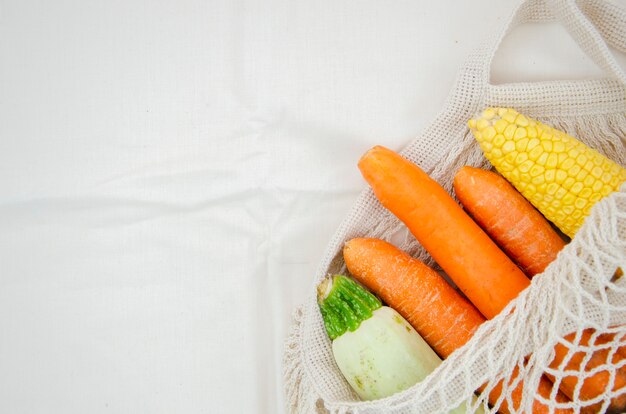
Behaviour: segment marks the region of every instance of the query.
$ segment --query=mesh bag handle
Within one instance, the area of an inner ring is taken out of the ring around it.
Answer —
[[[601,0],[584,0],[578,3],[573,0],[528,0],[522,2],[504,22],[494,38],[495,42],[475,52],[471,62],[478,62],[481,72],[481,80],[483,84],[490,84],[490,73],[493,59],[502,41],[513,29],[522,24],[528,23],[545,22],[557,20],[561,24],[587,56],[610,77],[626,85],[626,73],[620,66],[608,47],[611,46],[621,52],[626,53],[626,11],[619,7]]]

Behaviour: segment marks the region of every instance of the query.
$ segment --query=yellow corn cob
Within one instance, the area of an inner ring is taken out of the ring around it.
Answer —
[[[497,170],[549,220],[571,237],[576,233],[594,204],[604,197],[617,190],[626,179],[626,169],[569,135],[518,113],[514,109],[500,108],[488,108],[477,117],[467,122],[487,158]]]

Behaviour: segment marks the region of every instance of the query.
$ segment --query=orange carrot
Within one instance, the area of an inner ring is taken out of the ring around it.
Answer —
[[[527,275],[532,276],[542,272],[556,257],[565,244],[546,219],[504,178],[494,172],[466,166],[458,171],[454,179],[454,188],[457,196],[465,208],[475,220],[504,251],[524,269]],[[565,370],[585,372],[609,362],[609,350],[599,350],[594,352],[585,368],[580,366],[585,354],[581,352],[575,353],[566,365]],[[601,371],[584,379],[580,395],[583,400],[588,400],[604,393],[608,385],[608,371]],[[562,381],[560,389],[572,399],[578,380],[576,376],[567,376]],[[555,348],[555,358],[550,365],[555,369],[566,357],[569,348],[559,343]],[[618,370],[614,391],[626,385],[626,367]],[[582,332],[581,344],[587,345],[594,331],[590,329]],[[623,407],[626,403],[626,396],[612,400],[612,407]],[[613,364],[622,359],[619,348],[613,359]],[[565,337],[569,342],[574,338],[574,334]],[[604,336],[597,341],[607,341],[608,337]]]
[[[603,349],[594,351],[587,363],[582,365],[586,356],[586,352],[574,352],[565,369],[577,372],[587,372],[600,367],[620,362],[624,358],[619,349],[609,360],[609,349]],[[596,373],[583,379],[583,383],[580,387],[579,400],[583,401],[592,399],[605,392],[610,387],[610,374],[608,370],[600,370]],[[579,377],[573,376],[563,376],[559,389],[571,398],[573,398]],[[555,347],[555,356],[549,365],[553,368],[558,368],[566,356],[569,350],[565,345],[558,343]],[[613,398],[609,407],[609,412],[621,413],[626,411],[626,394],[622,394]],[[624,368],[616,370],[612,391],[626,389],[626,370]],[[582,333],[578,343],[582,346],[590,345],[594,329],[586,329]],[[609,341],[610,335],[601,335],[594,342],[599,345]],[[566,342],[573,343],[577,334],[573,333],[564,337]],[[584,412],[597,412],[600,407],[600,403],[589,408]]]
[[[566,244],[553,229],[550,224],[506,179],[491,171],[465,166],[458,171],[454,179],[454,190],[459,200],[465,209],[486,232],[522,269],[530,277],[542,272],[551,263]]]
[[[347,267],[353,277],[379,296],[386,303],[404,317],[442,358],[446,358],[454,351],[466,343],[485,319],[477,309],[465,299],[438,273],[420,261],[411,257],[391,244],[379,239],[355,238],[346,243],[343,250],[344,259]]]
[[[531,283],[522,272],[489,237],[462,209],[443,188],[416,165],[403,158],[398,154],[383,147],[377,146],[367,152],[359,162],[359,168],[382,204],[404,222],[419,242],[459,287],[484,316],[492,319],[513,299]]]
[[[383,301],[402,315],[420,334],[441,357],[445,358],[468,341],[485,318],[435,271],[418,260],[408,255],[389,243],[379,239],[363,238],[355,238],[345,244],[343,254],[346,265],[353,277],[373,292],[380,296]],[[523,390],[523,381],[512,392],[512,402],[516,410],[520,407]],[[544,398],[549,396],[552,386],[549,381],[541,379],[538,391]],[[489,400],[493,405],[501,394],[503,385],[500,381],[489,395]],[[535,400],[532,413],[549,413],[548,408]],[[510,412],[506,399],[498,409],[505,414]],[[561,402],[568,401],[563,395],[557,393],[557,400]],[[517,367],[512,375],[513,380],[519,373]],[[555,410],[559,413],[568,413],[572,410]]]

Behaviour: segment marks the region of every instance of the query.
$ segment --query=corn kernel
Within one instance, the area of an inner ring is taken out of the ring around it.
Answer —
[[[515,143],[512,141],[507,141],[503,144],[502,149],[502,150],[504,154],[508,154],[515,150]]]
[[[558,158],[557,154],[553,153],[550,153],[547,158],[546,162],[545,163],[546,167],[552,169],[556,168],[558,162]]]
[[[549,203],[553,201],[554,200],[554,196],[547,194],[545,194],[545,188],[548,186],[544,183],[537,186],[537,189],[539,193],[543,193],[542,197],[542,201],[545,202]]]
[[[552,183],[548,185],[546,189],[547,194],[555,195],[555,194],[559,188],[559,187],[556,183]]]
[[[497,113],[499,117],[503,117],[507,112],[507,109],[505,108],[497,108]]]
[[[585,169],[590,172],[593,170],[594,166],[594,164],[592,160],[588,160],[583,167]]]
[[[538,186],[544,183],[545,182],[545,178],[544,175],[539,174],[535,176],[534,176],[531,181],[535,186]],[[544,200],[546,199],[546,196],[543,196]],[[531,170],[531,177],[532,175],[532,168]]]
[[[503,171],[501,172],[506,172],[510,171],[514,169],[514,166],[506,161],[504,160],[503,159],[499,166],[499,170]]]
[[[506,152],[507,144],[510,142],[507,142],[503,147],[503,152],[505,152],[506,154],[504,158],[505,161],[513,165],[515,165],[515,160],[517,156],[517,153],[518,152],[514,151],[506,153]]]
[[[499,119],[499,120],[495,122],[494,127],[496,129],[497,133],[502,134],[507,126],[508,126],[508,124],[505,120],[501,119]]]
[[[543,182],[543,183],[537,185],[537,191],[542,194],[543,194],[544,199],[551,198],[551,196],[547,194],[546,193],[547,183]],[[539,177],[541,177],[540,175]]]
[[[573,219],[578,219],[582,216],[583,212],[582,213],[581,209],[577,209],[580,208],[576,206],[576,204],[575,203],[576,210],[573,211],[571,215]]]
[[[559,187],[555,193],[554,195],[555,197],[556,198],[560,200],[561,199],[567,194],[567,190],[563,188]]]
[[[579,182],[575,182],[570,189],[570,192],[573,194],[577,195],[581,192],[584,187],[583,183]]]
[[[549,154],[550,153],[544,152],[543,152],[536,161],[537,163],[538,164],[543,166],[546,164]],[[538,146],[537,148],[539,148]]]
[[[537,137],[542,138],[543,138],[546,133],[545,127],[541,126],[540,125],[537,129]],[[547,133],[546,138],[549,139],[551,138],[547,136],[550,134],[548,134]]]
[[[515,121],[517,125],[524,127],[528,126],[529,125],[529,121],[528,120],[524,115],[520,114],[518,114]]]
[[[569,205],[573,204],[576,198],[572,193],[567,193],[562,199],[562,203],[565,205]]]
[[[503,145],[506,139],[505,138],[502,134],[499,134],[495,136],[492,141],[495,146],[500,147]]]
[[[562,169],[566,171],[570,170],[575,164],[575,159],[570,157],[567,157],[561,164],[561,169]]]
[[[515,162],[518,166],[527,160],[528,160],[528,153],[526,152],[520,152],[516,157]]]
[[[492,140],[496,134],[496,131],[494,127],[490,125],[491,126],[486,127],[482,132],[482,139],[488,141]]]
[[[598,191],[601,187],[604,184],[600,181],[596,181],[596,180],[593,176],[589,175],[587,175],[582,182],[585,187],[589,187],[594,186],[592,189],[594,191]],[[595,185],[596,183],[600,185],[600,187],[596,189]],[[586,170],[581,170],[584,171]],[[577,180],[580,181],[581,181],[581,180]]]
[[[489,121],[483,118],[482,118],[477,121],[477,127],[479,131],[481,131],[490,125]]]
[[[545,180],[548,182],[554,182],[555,180],[556,175],[556,171],[553,169],[547,169],[545,172]]]
[[[602,195],[598,193],[593,193],[589,199],[590,202],[594,204],[602,198]]]
[[[535,138],[534,139],[530,139],[529,144],[528,142],[527,150],[531,150],[540,144],[541,141],[539,139]]]
[[[612,176],[612,177],[609,184],[610,184],[611,187],[616,188],[620,185],[621,181],[620,177],[616,176]]]
[[[493,157],[497,158],[501,158],[503,155],[502,150],[496,147],[492,149],[491,154]]]
[[[544,168],[540,165],[535,164],[535,165],[532,166],[529,172],[529,174],[532,176],[530,177],[535,177],[543,173],[544,172]]]
[[[561,222],[565,220],[565,215],[562,211],[558,210],[554,213],[553,217],[554,216],[555,217],[555,221]]]
[[[584,209],[588,201],[583,198],[578,197],[575,201],[574,204],[575,207],[580,210]]]
[[[593,162],[596,166],[600,166],[601,167],[603,163],[603,159],[600,155],[599,157],[600,154],[594,154],[593,159],[592,157]]]
[[[581,169],[579,173],[576,175],[575,179],[579,181],[581,181],[587,177],[588,173],[586,170],[582,169]]]
[[[556,171],[555,176],[555,182],[562,184],[568,177],[567,173],[564,171],[559,169],[559,170]]]
[[[533,165],[534,164],[531,160],[527,160],[520,164],[518,168],[521,171],[519,172],[527,173]]]
[[[565,145],[561,142],[556,141],[558,142],[553,142],[553,151],[556,152],[564,152],[565,150]]]
[[[544,150],[548,151],[552,151],[553,149],[553,145],[551,141],[545,140],[541,142],[541,146],[542,146]]]
[[[611,178],[612,178],[611,174],[607,173],[603,173],[601,176],[601,180],[606,184],[609,184],[611,182]]]
[[[543,148],[541,146],[537,146],[530,150],[528,154],[530,160],[536,161],[543,152]]]
[[[518,127],[514,124],[509,124],[505,129],[503,133],[504,137],[508,140],[512,140],[514,135],[517,128]]]
[[[593,180],[593,177],[586,177],[592,179],[592,183],[588,183],[587,179],[585,179],[585,184],[587,187],[591,186],[593,192],[600,192],[604,185],[601,181],[597,181]]]
[[[578,173],[579,173],[581,169],[579,165],[574,165],[568,170],[568,174],[572,177],[576,177]]]
[[[573,177],[569,177],[563,182],[562,187],[568,190],[573,186],[576,181],[575,180]]]
[[[529,126],[527,129],[527,136],[531,138],[535,138],[539,136],[538,135],[537,128],[534,126]]]
[[[525,128],[517,128],[515,131],[514,135],[514,139],[516,140],[524,138],[527,136],[527,132]]]
[[[588,187],[586,187],[580,192],[579,197],[583,197],[582,198],[588,199],[592,193],[592,189]]]
[[[506,113],[501,117],[509,123],[514,123],[516,118],[516,113],[515,113],[512,111],[506,111]]]
[[[515,145],[517,150],[521,152],[522,151],[526,151],[529,140],[527,139],[522,139],[518,141],[516,141]]]

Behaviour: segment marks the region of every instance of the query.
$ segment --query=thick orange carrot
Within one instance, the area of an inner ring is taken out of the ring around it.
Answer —
[[[550,224],[505,178],[491,171],[465,166],[458,171],[454,179],[454,190],[463,207],[486,232],[502,249],[506,254],[518,264],[527,275],[531,277],[542,272],[556,257],[558,253],[566,244],[553,229]]]
[[[448,357],[452,352],[465,344],[485,319],[476,308],[465,299],[435,271],[418,260],[413,258],[391,244],[379,239],[365,238],[356,238],[347,242],[342,251],[346,265],[353,277],[373,292],[380,296],[383,301],[402,315],[443,359]],[[512,392],[512,402],[516,410],[520,407],[523,390],[523,381]],[[537,391],[547,399],[553,386],[543,378]],[[503,386],[501,381],[489,395],[489,401],[494,404],[501,394]],[[532,413],[549,413],[547,407],[535,400]],[[511,412],[505,400],[499,410],[503,413]],[[563,402],[568,400],[562,395],[558,394],[558,401]],[[519,373],[517,367],[512,376],[513,380]],[[572,410],[555,410],[559,413],[568,413]]]
[[[558,253],[566,244],[553,229],[545,218],[504,178],[494,172],[466,166],[458,171],[454,179],[454,188],[457,196],[465,208],[474,219],[505,252],[524,269],[526,274],[531,277],[542,272],[556,257]],[[581,387],[580,397],[584,400],[588,400],[604,393],[607,389],[609,376],[608,371],[600,371],[585,379]],[[584,352],[575,353],[565,366],[566,370],[586,372],[601,365],[610,363],[608,349],[594,352],[585,368],[581,369],[581,362],[585,356]],[[572,399],[578,380],[577,376],[568,376],[563,379],[560,389]],[[555,369],[565,358],[569,348],[560,344],[555,347],[555,358],[551,365]],[[626,384],[626,367],[617,371],[614,390],[619,389]],[[617,398],[611,403],[612,407],[626,408],[626,396]],[[580,343],[586,346],[594,331],[590,329],[584,331]],[[622,359],[619,349],[613,360],[613,364]],[[608,337],[601,337],[598,342],[607,341]],[[568,335],[565,339],[572,340],[575,335]]]
[[[489,237],[462,209],[443,188],[416,165],[403,158],[398,154],[383,147],[377,146],[367,152],[359,162],[359,168],[382,204],[406,224],[409,229],[421,244],[484,316],[492,319],[513,299],[531,283],[523,273]]]

